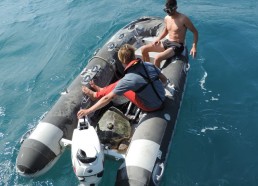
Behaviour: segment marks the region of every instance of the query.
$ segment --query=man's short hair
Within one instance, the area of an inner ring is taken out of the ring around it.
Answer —
[[[166,3],[166,7],[168,8],[172,7],[176,7],[177,5],[177,1],[175,0],[167,0]]]
[[[121,62],[124,63],[128,64],[130,62],[135,59],[135,48],[132,46],[128,44],[123,45],[119,50],[118,53],[118,57]]]

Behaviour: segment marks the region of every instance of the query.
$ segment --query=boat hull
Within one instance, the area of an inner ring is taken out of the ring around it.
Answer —
[[[163,19],[154,17],[145,17],[136,20],[130,23],[121,29],[100,49],[95,54],[89,61],[85,69],[77,77],[67,89],[66,93],[61,96],[53,107],[39,123],[31,134],[22,144],[17,158],[16,167],[19,173],[24,176],[39,176],[48,170],[57,160],[64,150],[60,142],[62,138],[70,140],[78,121],[76,115],[82,104],[83,95],[81,89],[82,84],[88,85],[85,79],[93,79],[96,84],[103,87],[117,80],[122,77],[124,68],[119,61],[117,55],[118,48],[124,44],[130,44],[138,49],[146,43],[145,38],[153,38],[158,36],[164,28]],[[162,71],[174,85],[176,90],[173,95],[166,98],[164,109],[154,112],[146,113],[142,113],[140,121],[137,128],[132,137],[131,142],[125,156],[125,160],[117,172],[117,176],[116,185],[158,185],[163,175],[174,129],[176,122],[184,90],[186,80],[188,65],[187,50],[185,50],[183,55],[166,60],[162,67]],[[97,124],[101,116],[101,111],[97,111],[91,119],[93,126]],[[94,67],[98,69],[93,71]],[[89,103],[87,107],[93,103]]]

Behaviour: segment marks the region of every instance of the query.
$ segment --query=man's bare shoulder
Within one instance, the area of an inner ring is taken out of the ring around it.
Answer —
[[[190,22],[191,24],[191,21],[188,17],[188,16],[182,13],[178,13],[178,18],[177,19],[182,23],[188,25]]]
[[[181,19],[189,19],[188,16],[182,13],[178,12],[178,17]]]
[[[170,18],[171,20],[170,16],[166,15],[164,18],[164,20],[165,24],[169,23]]]
[[[169,14],[168,16],[167,14],[164,18],[165,21],[170,18]]]

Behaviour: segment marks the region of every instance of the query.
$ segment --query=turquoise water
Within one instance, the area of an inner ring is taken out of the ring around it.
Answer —
[[[258,77],[256,72],[258,68],[258,1],[231,0],[225,1],[198,0],[192,1],[182,0],[178,2],[179,10],[190,17],[199,31],[200,37],[198,47],[198,55],[195,60],[190,59],[191,69],[189,73],[187,85],[170,152],[166,171],[161,186],[258,186],[258,144],[258,121]],[[138,1],[123,0],[103,1],[83,0],[49,1],[37,0],[14,1],[2,0],[0,4],[0,115],[0,185],[27,185],[44,186],[79,185],[71,167],[70,150],[67,150],[54,167],[46,174],[38,178],[30,179],[19,176],[15,171],[15,162],[20,145],[19,140],[26,131],[36,126],[41,117],[48,111],[58,98],[60,94],[72,81],[87,63],[95,50],[99,48],[119,29],[126,24],[142,16],[165,16],[162,10],[164,1]],[[114,185],[117,167],[120,163],[107,160],[102,186],[110,186]],[[189,48],[192,41],[192,35],[188,33],[187,41]]]

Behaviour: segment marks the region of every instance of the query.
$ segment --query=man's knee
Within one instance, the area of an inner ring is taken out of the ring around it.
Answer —
[[[147,49],[146,46],[143,46],[142,48],[141,46],[141,50],[142,54],[143,54],[147,53]]]
[[[146,53],[150,52],[152,46],[148,44],[149,45],[145,45],[141,47],[141,51],[142,53]]]

